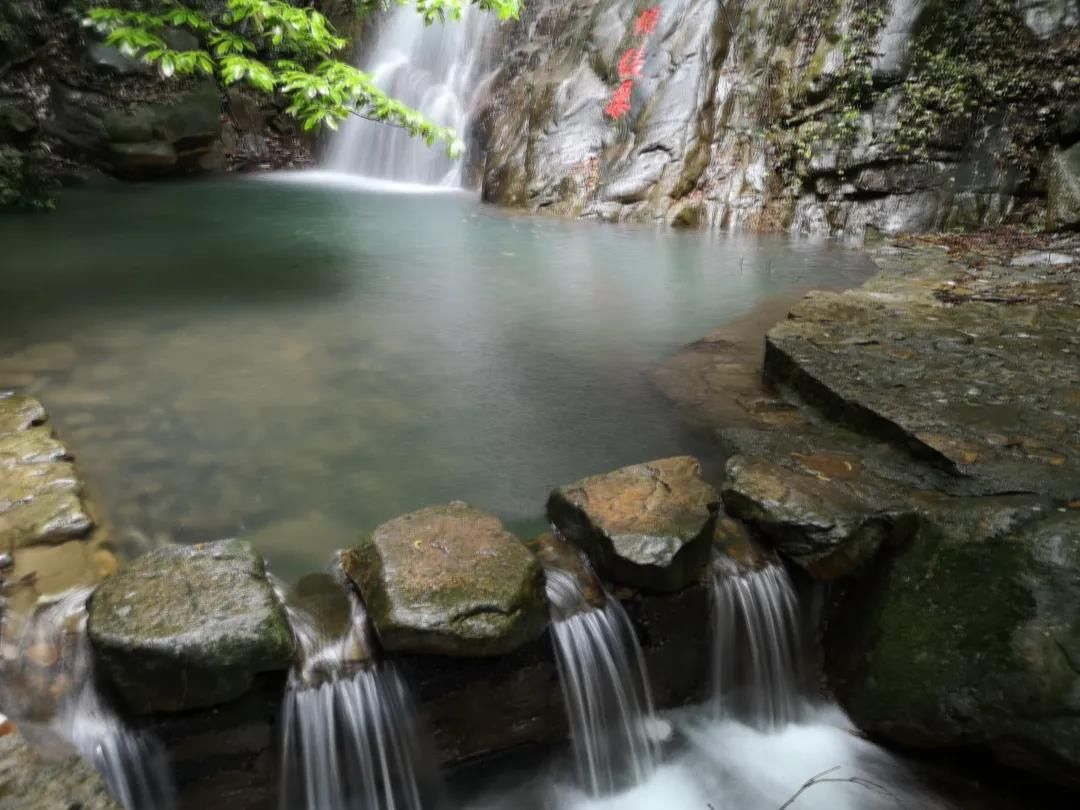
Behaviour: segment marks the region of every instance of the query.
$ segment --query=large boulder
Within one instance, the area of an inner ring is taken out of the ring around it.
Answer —
[[[827,670],[836,693],[860,730],[912,748],[987,748],[1002,761],[1071,786],[1080,786],[1080,577],[1080,511],[1027,495],[956,499],[945,498],[927,508],[919,532],[909,545],[884,555],[872,569],[858,579],[832,609],[826,637]]]
[[[285,613],[268,580],[263,559],[251,544],[234,539],[193,546],[168,546],[141,557],[99,587],[89,602],[89,633],[100,668],[128,708],[137,713],[177,711],[220,704],[245,694],[259,673],[287,670],[293,661],[293,641]]]
[[[676,592],[696,582],[709,560],[719,498],[714,489],[702,479],[700,463],[690,457],[675,457],[626,467],[609,473],[593,476],[555,490],[548,499],[547,514],[563,536],[584,550],[601,576],[618,583],[658,592]]]
[[[342,553],[343,568],[360,590],[381,643],[386,650],[459,656],[503,655],[538,637],[547,627],[548,615],[542,566],[522,542],[509,533],[496,518],[458,501],[447,505],[425,508],[382,524],[355,549]]]
[[[841,456],[827,457],[822,453],[815,461],[821,469],[832,464],[831,475],[801,473],[764,459],[736,456],[728,461],[722,495],[725,511],[750,526],[778,550],[819,579],[830,579],[848,575],[872,558],[882,544],[900,542],[914,531],[917,519],[913,508],[903,506],[878,489],[845,476],[857,470],[858,459],[846,460]]]

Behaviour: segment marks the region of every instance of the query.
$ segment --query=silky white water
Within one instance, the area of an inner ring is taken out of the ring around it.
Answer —
[[[93,590],[87,587],[66,593],[23,620],[7,616],[0,633],[0,705],[15,723],[23,737],[48,756],[64,756],[76,751],[100,773],[112,797],[126,810],[168,810],[174,805],[174,792],[164,750],[152,736],[130,729],[104,698],[95,683],[90,645],[86,631],[87,617],[86,604]]]
[[[590,605],[572,574],[550,568],[546,575],[560,681],[567,712],[579,785],[591,796],[601,796],[643,781],[655,770],[657,759],[655,736],[656,723],[648,680],[640,648],[628,617],[616,599],[607,596],[603,608]]]
[[[344,582],[338,595],[346,602],[343,624],[333,621],[334,605],[319,616],[293,599],[284,602],[301,655],[290,676],[282,709],[281,784],[279,802],[282,810],[421,810],[432,805],[441,789],[434,768],[421,743],[421,735],[406,686],[390,663],[373,663],[366,614],[356,592]]]
[[[422,18],[411,5],[397,6],[378,32],[374,43],[360,67],[371,73],[378,87],[421,112],[432,122],[452,128],[461,138],[465,137],[478,95],[491,68],[491,39],[497,23],[494,16],[468,6],[459,21],[448,20],[425,26]],[[431,147],[403,130],[358,118],[347,120],[331,142],[326,166],[332,171],[415,184],[457,187],[462,185],[462,160],[450,158],[440,144]]]
[[[798,719],[806,701],[800,693],[803,651],[797,598],[789,577],[782,565],[769,565],[759,570],[743,568],[727,557],[716,560],[713,587],[714,634],[713,697],[721,714],[737,717],[752,725],[764,728],[780,728]]]

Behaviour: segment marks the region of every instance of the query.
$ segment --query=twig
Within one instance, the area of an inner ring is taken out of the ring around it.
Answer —
[[[805,782],[794,795],[781,806],[778,810],[786,810],[794,805],[803,793],[814,786],[829,783],[847,783],[856,785],[893,799],[899,807],[904,808],[904,804],[899,797],[883,785],[858,777],[828,777],[828,775],[839,770],[841,766],[835,766],[816,775]]]

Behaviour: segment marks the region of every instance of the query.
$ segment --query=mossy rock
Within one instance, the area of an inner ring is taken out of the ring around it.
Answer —
[[[459,656],[486,656],[506,654],[539,636],[547,628],[548,612],[541,564],[522,542],[508,532],[497,518],[459,502],[419,510],[382,524],[355,549],[342,553],[343,568],[360,590],[381,644],[386,650]]]
[[[587,478],[554,491],[547,502],[547,515],[563,536],[586,552],[600,576],[618,583],[657,592],[675,592],[697,582],[710,558],[719,497],[713,488],[702,479],[700,464],[689,456],[654,461]]]
[[[907,746],[929,748],[985,748],[1008,764],[1067,785],[1080,786],[1080,558],[1080,510],[1061,508],[1032,496],[944,499],[924,514],[918,534],[910,544],[884,556],[874,568],[859,579],[833,609],[826,640],[827,668],[835,691],[856,724],[870,734]]]
[[[267,579],[263,558],[249,542],[226,539],[215,543],[165,547],[142,557],[105,582],[94,593],[89,604],[89,633],[101,670],[125,705],[135,713],[173,712],[225,703],[246,693],[259,673],[287,670],[293,661],[293,641],[284,610]]]

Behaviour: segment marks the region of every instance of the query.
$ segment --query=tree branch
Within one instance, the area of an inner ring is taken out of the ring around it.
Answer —
[[[792,807],[805,791],[817,785],[829,783],[847,783],[856,785],[893,799],[899,808],[905,808],[905,805],[899,797],[883,785],[858,777],[829,777],[829,775],[839,770],[841,766],[835,766],[812,777],[803,784],[795,794],[780,806],[779,810],[787,810]]]

